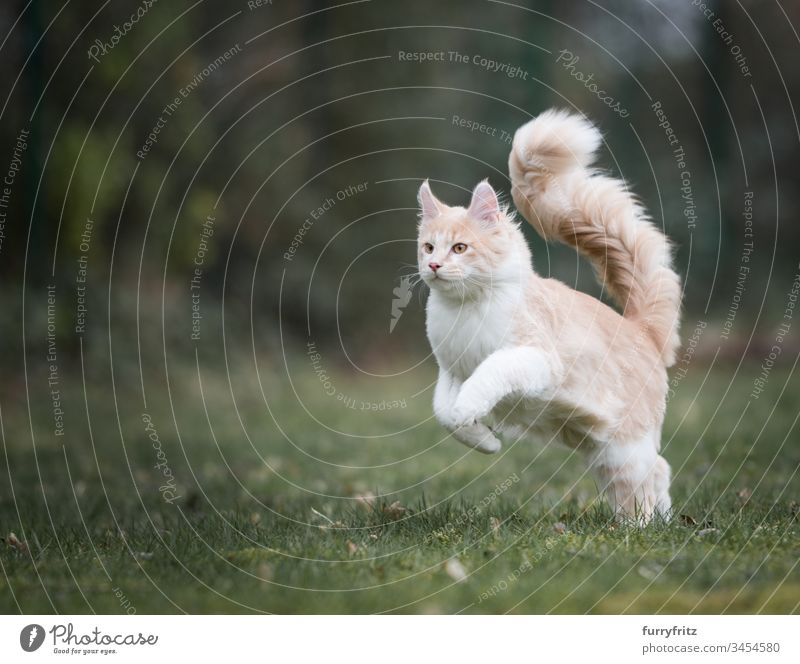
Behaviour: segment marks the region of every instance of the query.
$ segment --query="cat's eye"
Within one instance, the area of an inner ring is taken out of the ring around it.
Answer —
[[[423,244],[423,248],[424,250],[427,254],[431,254],[433,252],[434,248],[432,244],[427,242]]]
[[[452,247],[452,251],[457,254],[463,254],[467,249],[467,245],[463,243],[457,243]]]

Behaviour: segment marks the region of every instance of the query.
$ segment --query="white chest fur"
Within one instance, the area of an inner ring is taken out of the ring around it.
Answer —
[[[512,336],[515,312],[519,310],[520,302],[519,294],[494,291],[488,297],[464,302],[432,290],[427,303],[426,316],[427,334],[438,363],[462,381],[469,377],[478,365],[494,351],[513,344]]]

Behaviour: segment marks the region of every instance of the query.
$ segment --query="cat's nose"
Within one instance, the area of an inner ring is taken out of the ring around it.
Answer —
[[[429,264],[430,269],[435,273],[438,269],[442,267],[441,263],[431,262]]]

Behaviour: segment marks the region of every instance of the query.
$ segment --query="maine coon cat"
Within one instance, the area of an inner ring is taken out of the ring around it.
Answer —
[[[427,181],[420,186],[419,273],[431,290],[427,305],[427,333],[440,370],[433,403],[436,418],[461,442],[487,454],[501,450],[499,432],[511,437],[530,436],[546,442],[555,439],[582,452],[618,516],[646,522],[657,512],[665,514],[670,510],[670,466],[659,453],[667,390],[667,368],[674,363],[677,348],[681,293],[680,279],[672,268],[670,245],[623,183],[590,169],[602,137],[597,129],[581,116],[553,110],[541,114],[516,132],[509,163],[513,199],[519,211],[545,239],[566,242],[590,259],[603,286],[623,313],[556,280],[538,276],[532,266],[531,253],[517,222],[486,180],[475,187],[468,208],[445,205],[434,196]]]

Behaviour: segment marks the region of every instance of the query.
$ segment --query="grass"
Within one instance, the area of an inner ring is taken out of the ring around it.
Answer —
[[[137,377],[118,374],[117,398],[88,382],[86,403],[81,390],[65,392],[66,441],[47,435],[47,403],[33,404],[36,440],[33,447],[26,411],[3,406],[4,464],[0,477],[0,611],[29,613],[216,612],[717,613],[797,613],[800,590],[798,510],[800,453],[796,430],[798,377],[776,368],[759,400],[748,397],[756,368],[706,367],[698,359],[670,402],[664,454],[673,466],[676,517],[641,529],[615,525],[579,459],[566,450],[522,441],[491,457],[481,456],[448,439],[430,417],[430,390],[410,397],[432,377],[428,366],[417,377],[392,380],[395,399],[407,398],[405,406],[375,413],[349,408],[347,399],[376,393],[366,379],[344,383],[345,369],[330,371],[340,381],[331,397],[301,356],[291,375],[302,406],[275,366],[263,372],[262,383],[275,421],[265,407],[257,381],[242,368],[232,393],[223,372],[203,371],[202,392],[195,370],[171,370],[172,398],[151,399],[148,408],[179,497],[172,505],[165,501],[156,452],[143,423]]]

